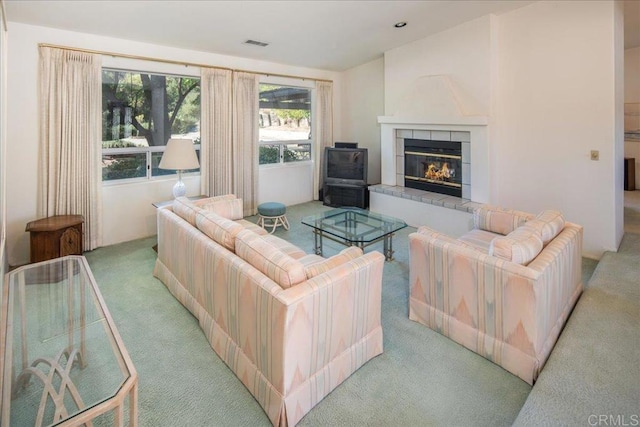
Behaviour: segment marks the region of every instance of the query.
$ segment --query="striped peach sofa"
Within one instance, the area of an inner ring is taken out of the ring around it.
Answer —
[[[172,206],[158,210],[158,256],[154,273],[177,299],[197,318],[213,349],[258,401],[274,426],[293,426],[322,399],[365,363],[383,351],[383,337],[381,325],[381,290],[384,256],[378,252],[362,253],[361,249],[352,247],[326,259],[316,255],[308,255],[295,246],[242,219],[242,200],[230,195],[191,202],[185,198],[176,199]]]
[[[530,384],[535,382],[582,290],[581,261],[583,230],[581,226],[564,221],[562,214],[556,211],[544,211],[536,216],[523,212],[485,205],[474,211],[474,228],[457,240],[422,226],[410,236],[410,319],[425,325],[497,364]]]

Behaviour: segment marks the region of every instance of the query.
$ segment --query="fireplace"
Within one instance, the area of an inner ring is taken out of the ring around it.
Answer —
[[[440,193],[462,198],[462,155],[461,142],[433,140],[412,139],[406,138],[404,142],[404,183],[405,187]]]

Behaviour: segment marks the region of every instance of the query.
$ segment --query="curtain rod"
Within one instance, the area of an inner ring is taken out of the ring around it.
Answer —
[[[234,69],[226,67],[214,66],[206,64],[195,63],[158,58],[129,54],[118,53],[80,48],[63,46],[43,43],[39,43],[38,47],[45,47],[63,49],[73,51],[123,58],[157,62],[178,65],[219,69],[228,70],[235,72],[244,72],[276,77],[291,78],[314,81],[329,82],[333,82],[332,80],[306,77],[301,76],[264,72],[257,72],[252,70]]]

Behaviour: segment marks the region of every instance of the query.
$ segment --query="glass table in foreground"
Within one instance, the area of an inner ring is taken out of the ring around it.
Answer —
[[[399,219],[371,212],[367,210],[352,207],[334,209],[302,218],[302,224],[312,227],[314,235],[315,253],[322,256],[322,247],[324,237],[347,246],[356,246],[363,248],[382,240],[384,253],[386,260],[393,260],[392,238],[395,232],[407,226],[405,222]]]
[[[8,273],[2,297],[3,306],[0,335],[4,349],[0,354],[2,373],[0,381],[1,426],[83,425],[125,425],[125,399],[129,402],[128,421],[131,426],[137,426],[137,374],[103,300],[87,262],[83,256],[68,256],[21,267]]]

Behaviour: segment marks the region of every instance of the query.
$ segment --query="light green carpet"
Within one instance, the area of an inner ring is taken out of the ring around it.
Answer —
[[[617,253],[608,252],[604,254],[565,328],[515,424],[520,426],[557,425],[638,425],[640,416],[640,234],[626,233]]]
[[[503,369],[439,334],[408,319],[408,235],[414,228],[405,228],[394,237],[395,261],[385,262],[382,301],[384,353],[366,364],[322,401],[301,420],[299,426],[386,425],[500,426],[513,424],[532,387]],[[261,408],[241,383],[211,349],[195,318],[172,297],[161,282],[151,276],[156,256],[152,248],[156,238],[149,238],[98,249],[86,255],[111,313],[139,374],[139,421],[141,426],[187,426],[270,425]],[[287,208],[287,215],[292,226],[290,231],[278,230],[276,234],[312,253],[313,237],[309,228],[300,224],[300,218],[326,208],[317,201]],[[329,241],[323,255],[330,256],[344,247]],[[587,260],[582,267],[586,282],[596,263]],[[381,243],[366,250],[381,250]]]

